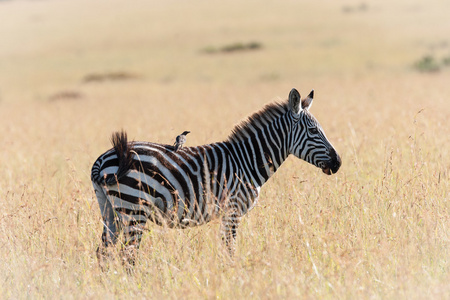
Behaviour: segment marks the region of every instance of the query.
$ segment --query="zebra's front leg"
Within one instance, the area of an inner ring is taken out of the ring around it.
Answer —
[[[222,218],[221,229],[222,240],[230,256],[233,257],[236,249],[236,244],[237,230],[240,221],[241,215],[236,208],[232,208],[226,211]]]

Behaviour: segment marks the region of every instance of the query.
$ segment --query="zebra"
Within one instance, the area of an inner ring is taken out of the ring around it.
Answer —
[[[125,131],[114,133],[112,137],[113,148],[107,151],[96,160],[92,167],[91,178],[102,216],[103,223],[102,242],[96,252],[100,261],[107,255],[107,249],[117,243],[119,232],[123,231],[123,239],[122,250],[125,261],[133,265],[147,220],[171,228],[184,228],[198,226],[217,218],[221,219],[220,232],[225,246],[230,255],[234,256],[237,231],[241,218],[254,207],[258,200],[261,188],[291,154],[321,169],[327,176],[336,173],[341,165],[341,158],[326,137],[322,127],[309,111],[313,100],[314,90],[303,100],[296,89],[291,89],[287,101],[269,104],[234,127],[227,140],[195,147],[184,147],[175,152],[173,146],[149,142],[129,142]]]

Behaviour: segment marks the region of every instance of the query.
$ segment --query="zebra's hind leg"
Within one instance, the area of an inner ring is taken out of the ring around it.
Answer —
[[[117,242],[120,228],[119,227],[120,223],[110,201],[108,199],[102,187],[96,183],[93,183],[95,192],[99,205],[102,217],[103,225],[103,230],[101,238],[102,241],[96,252],[99,264],[102,269],[106,268],[105,267],[105,262],[111,255],[112,248]]]
[[[232,208],[225,211],[225,213],[222,217],[221,229],[222,240],[231,258],[233,257],[236,249],[236,245],[237,229],[238,228],[241,216],[237,209]]]
[[[121,255],[122,261],[125,267],[129,268],[134,267],[137,256],[139,248],[147,218],[141,211],[140,214],[125,214],[123,211],[118,214],[120,214],[123,224],[124,240],[121,251]]]

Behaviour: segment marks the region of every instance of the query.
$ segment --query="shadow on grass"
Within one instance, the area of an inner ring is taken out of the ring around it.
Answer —
[[[237,42],[231,44],[225,45],[218,48],[211,46],[206,47],[201,51],[204,53],[210,54],[223,53],[231,53],[249,51],[259,50],[263,48],[262,44],[258,42],[253,42],[243,43]]]
[[[117,72],[93,73],[91,73],[86,75],[82,78],[82,82],[87,83],[97,82],[114,81],[134,80],[142,78],[142,76],[134,73],[131,73],[123,71],[119,71]]]
[[[84,96],[81,92],[74,90],[61,90],[49,96],[48,99],[51,102],[73,100],[79,100],[84,98]]]

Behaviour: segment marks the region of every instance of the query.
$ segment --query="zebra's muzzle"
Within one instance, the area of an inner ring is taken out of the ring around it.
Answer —
[[[339,169],[342,163],[340,156],[338,155],[334,149],[331,149],[329,154],[330,154],[331,159],[322,163],[321,166],[322,172],[328,175],[330,175],[335,174]]]
[[[330,168],[326,167],[325,167],[323,168],[322,169],[323,173],[328,174],[326,175],[331,175],[332,174]]]

